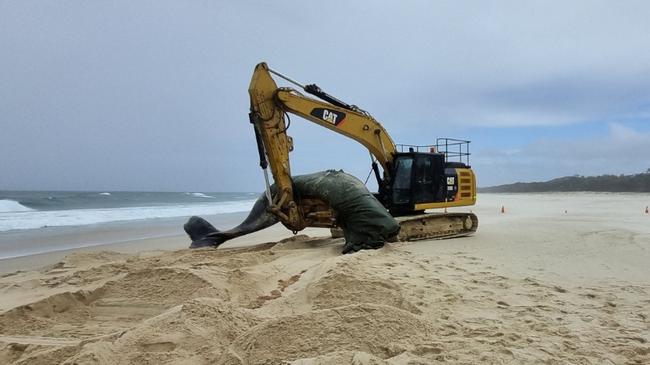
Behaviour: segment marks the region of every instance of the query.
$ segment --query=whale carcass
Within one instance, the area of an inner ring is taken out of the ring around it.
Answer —
[[[328,204],[335,213],[336,225],[342,229],[346,241],[342,253],[350,253],[365,249],[374,249],[382,247],[384,243],[395,238],[399,232],[400,226],[381,203],[380,203],[359,179],[342,171],[328,170],[326,171],[292,177],[294,188],[299,200],[301,196],[319,198]],[[191,217],[185,225],[184,229],[192,241],[190,248],[211,247],[217,247],[228,240],[267,228],[279,222],[278,217],[267,209],[269,205],[266,195],[262,194],[257,200],[249,214],[242,223],[233,228],[223,231],[217,229],[203,218],[196,216]]]

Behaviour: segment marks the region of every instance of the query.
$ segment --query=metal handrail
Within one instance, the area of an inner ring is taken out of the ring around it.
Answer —
[[[397,144],[396,146],[400,152],[432,152],[443,153],[445,156],[445,161],[448,162],[452,160],[470,165],[470,154],[469,145],[472,141],[450,138],[436,138],[436,145],[421,145]]]

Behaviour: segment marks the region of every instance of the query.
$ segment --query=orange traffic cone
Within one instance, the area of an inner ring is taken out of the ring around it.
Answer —
[[[505,208],[502,204],[501,211],[502,214],[505,213]]]

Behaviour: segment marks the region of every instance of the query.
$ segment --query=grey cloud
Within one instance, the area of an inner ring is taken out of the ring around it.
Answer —
[[[246,91],[254,65],[261,60],[299,80],[318,83],[328,92],[371,111],[399,142],[425,143],[441,135],[465,136],[477,126],[559,125],[631,118],[647,119],[650,112],[648,69],[650,62],[650,22],[646,21],[650,5],[645,1],[503,2],[409,1],[350,2],[341,0],[319,3],[300,1],[246,2],[127,1],[97,2],[0,1],[0,184],[0,188],[220,190],[258,190],[262,186],[250,127],[247,121],[248,97]],[[336,138],[312,125],[291,129],[299,150],[293,155],[295,172],[339,167],[365,176],[368,156],[353,142]],[[310,153],[328,153],[327,159],[313,158]]]

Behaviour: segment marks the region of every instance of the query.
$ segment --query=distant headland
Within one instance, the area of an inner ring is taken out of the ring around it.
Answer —
[[[575,192],[579,191],[598,192],[650,192],[650,168],[647,172],[629,175],[616,175],[582,176],[579,175],[563,177],[543,182],[520,182],[496,186],[479,188],[478,192],[497,192],[501,193],[506,192],[518,193],[539,192]]]

